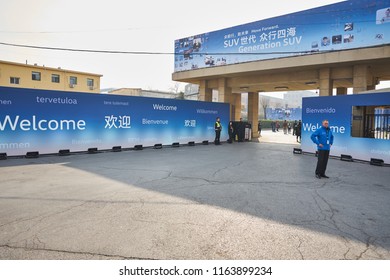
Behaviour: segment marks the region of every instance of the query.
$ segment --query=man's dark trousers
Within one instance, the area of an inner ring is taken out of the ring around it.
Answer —
[[[214,131],[216,132],[215,143],[215,144],[219,145],[217,144],[220,144],[220,137],[221,131],[219,130]]]
[[[329,150],[318,150],[318,160],[316,169],[315,173],[321,176],[325,175],[325,173],[329,156]]]

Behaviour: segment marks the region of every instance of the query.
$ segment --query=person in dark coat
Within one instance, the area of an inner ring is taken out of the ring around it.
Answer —
[[[258,134],[260,138],[261,136],[261,131],[262,127],[260,119],[258,122]]]
[[[242,118],[240,118],[240,120],[237,126],[238,143],[239,142],[243,142],[245,137],[245,125],[243,121],[242,122]]]
[[[300,119],[299,121],[296,128],[296,134],[295,132],[296,136],[297,142],[301,142],[301,133],[302,123]]]
[[[297,120],[295,120],[293,126],[293,136],[297,135],[296,134],[297,127],[298,123]]]
[[[234,136],[234,130],[233,123],[231,120],[229,123],[228,130],[228,134],[229,136],[228,143],[232,144],[231,143],[233,142]]]

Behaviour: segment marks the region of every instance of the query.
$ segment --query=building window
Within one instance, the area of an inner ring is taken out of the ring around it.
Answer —
[[[93,89],[94,85],[94,80],[89,78],[87,78],[87,86],[91,89]]]
[[[71,76],[70,79],[70,84],[72,84],[76,85],[77,83],[77,77]]]
[[[41,80],[41,73],[39,72],[34,72],[33,70],[32,75],[32,80],[39,81]]]
[[[60,76],[56,74],[52,74],[52,82],[55,83],[60,83]]]
[[[10,77],[10,84],[20,84],[20,78],[18,77]]]
[[[77,85],[77,77],[71,76],[70,79],[70,87],[75,87],[73,86]]]

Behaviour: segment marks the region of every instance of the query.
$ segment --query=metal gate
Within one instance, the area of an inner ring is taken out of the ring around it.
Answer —
[[[390,139],[390,114],[366,114],[364,117],[364,137],[368,138],[385,139]]]

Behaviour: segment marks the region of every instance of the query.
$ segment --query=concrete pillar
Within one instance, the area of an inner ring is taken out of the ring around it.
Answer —
[[[337,95],[347,95],[347,92],[348,88],[342,87],[338,87],[337,90]]]
[[[199,87],[199,100],[202,101],[212,102],[212,89],[207,87],[209,86],[207,84],[207,80],[202,80]]]
[[[225,78],[220,78],[218,81],[218,101],[220,102],[227,103],[231,103],[230,100],[231,102],[232,89],[228,87],[227,88],[227,83]]]
[[[332,96],[333,94],[333,82],[331,78],[331,69],[329,68],[321,68],[319,72],[319,79],[320,91],[319,95],[322,96]]]
[[[259,93],[257,92],[248,92],[248,120],[252,125],[252,138],[258,138],[258,124],[259,104]]]
[[[230,120],[233,119],[234,112],[233,111],[233,97],[232,90],[231,88],[227,86],[227,82],[225,78],[220,78],[218,81],[218,102],[229,103],[230,105]]]
[[[236,93],[232,95],[234,100],[232,100],[234,103],[234,107],[233,105],[234,111],[232,115],[233,119],[231,120],[235,121],[239,121],[241,117],[241,93]]]
[[[368,85],[367,80],[368,72],[367,65],[355,65],[353,69],[353,93],[355,94],[361,92],[367,91],[367,87]]]

